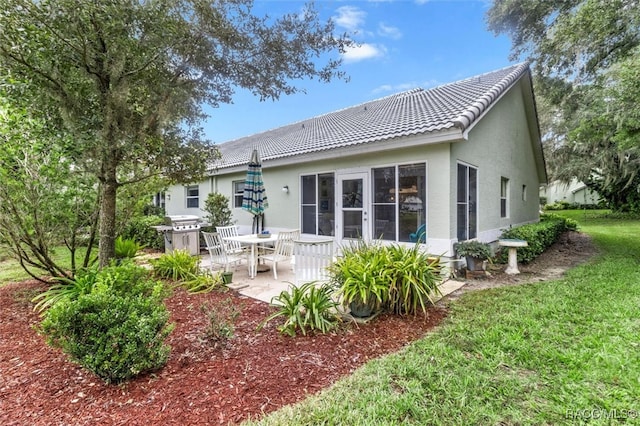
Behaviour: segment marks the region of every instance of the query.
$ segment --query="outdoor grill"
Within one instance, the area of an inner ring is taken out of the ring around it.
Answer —
[[[165,216],[164,225],[153,227],[158,231],[163,233],[165,242],[165,252],[169,253],[175,250],[186,250],[192,255],[198,255],[200,251],[199,235],[201,224],[198,216],[188,215]]]

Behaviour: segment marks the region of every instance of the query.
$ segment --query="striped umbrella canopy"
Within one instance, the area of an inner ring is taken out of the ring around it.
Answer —
[[[264,227],[264,220],[263,216],[265,210],[268,206],[268,202],[263,180],[262,167],[257,149],[254,149],[249,163],[245,181],[242,208],[254,215],[254,223],[256,232],[259,232],[258,228],[260,219],[262,219],[262,227]]]

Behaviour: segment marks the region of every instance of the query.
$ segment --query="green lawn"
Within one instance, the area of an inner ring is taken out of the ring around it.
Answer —
[[[17,282],[32,279],[32,277],[24,271],[19,262],[11,258],[9,252],[0,248],[0,286],[12,282]],[[54,249],[53,259],[57,262],[64,266],[70,267],[71,264],[68,250],[61,247],[58,249]],[[82,257],[85,253],[84,249],[79,249],[76,257],[79,265],[82,261]],[[46,276],[46,272],[33,269],[33,272]]]
[[[595,212],[557,212],[578,220],[582,231],[591,234],[602,251],[602,256],[590,263],[570,271],[564,280],[469,293],[452,304],[449,319],[434,332],[401,352],[369,363],[328,390],[297,405],[284,408],[256,423],[266,425],[396,425],[459,425],[640,424],[640,221],[595,218]]]

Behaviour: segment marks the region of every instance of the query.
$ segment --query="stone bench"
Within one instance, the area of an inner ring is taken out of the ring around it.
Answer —
[[[518,268],[517,261],[517,247],[527,247],[528,245],[527,241],[523,240],[515,239],[499,239],[498,242],[499,246],[508,247],[508,266],[504,273],[511,274],[519,274],[520,272]]]

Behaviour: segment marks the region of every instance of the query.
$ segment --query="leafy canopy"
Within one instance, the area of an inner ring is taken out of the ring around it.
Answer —
[[[333,22],[320,23],[316,10],[311,7],[275,18],[253,16],[251,0],[165,0],[96,2],[92,0],[5,0],[0,17],[0,76],[11,76],[27,83],[32,102],[28,108],[33,115],[49,112],[61,131],[73,136],[65,151],[74,166],[95,176],[99,185],[99,211],[100,265],[105,266],[114,255],[116,227],[116,197],[120,187],[161,175],[171,182],[189,182],[202,179],[218,153],[214,145],[203,138],[200,123],[205,118],[203,104],[231,103],[235,87],[247,88],[262,100],[301,91],[293,82],[306,77],[327,81],[346,77],[338,68],[341,61],[328,55],[352,44],[345,36],[335,36]]]
[[[578,77],[584,79],[591,78],[627,56],[640,44],[640,9],[634,0],[495,0],[486,17],[489,29],[498,34],[506,34],[512,39],[512,57],[516,58],[525,55],[535,62],[538,73],[544,76],[554,75]]]
[[[640,9],[634,0],[552,0],[548,1],[526,0],[496,0],[486,15],[488,27],[497,34],[508,34],[512,40],[512,58],[525,55],[534,62],[536,73],[535,80],[539,117],[552,179],[568,183],[576,177],[598,192],[612,208],[621,210],[640,209],[640,198],[638,194],[640,163],[637,151],[640,147],[640,118],[636,105],[640,95],[638,74],[640,53]]]

